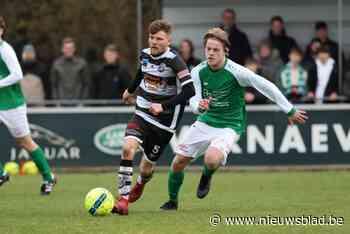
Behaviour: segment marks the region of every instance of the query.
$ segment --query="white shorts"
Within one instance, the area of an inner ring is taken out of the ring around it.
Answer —
[[[224,157],[223,161],[220,163],[225,166],[229,153],[233,150],[234,144],[240,139],[240,135],[236,133],[233,129],[229,128],[215,128],[208,125],[202,122],[196,121],[190,128],[183,139],[180,142],[175,152],[180,155],[188,157],[196,158],[203,155],[209,147],[213,147],[219,150],[223,153]]]
[[[0,110],[0,123],[4,123],[5,125],[8,129],[11,135],[15,138],[20,138],[26,136],[30,134],[30,130],[28,121],[27,116],[27,109],[25,104],[21,106],[14,109],[6,110]]]

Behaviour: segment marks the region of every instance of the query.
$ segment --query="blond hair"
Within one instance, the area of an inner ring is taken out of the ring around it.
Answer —
[[[228,40],[228,35],[225,31],[220,28],[212,28],[211,30],[210,28],[204,36],[203,39],[203,43],[204,47],[206,46],[208,39],[215,39],[219,41],[223,44],[224,50],[228,53],[230,45],[229,38]]]

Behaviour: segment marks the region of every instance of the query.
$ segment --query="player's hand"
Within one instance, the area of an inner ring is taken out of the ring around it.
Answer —
[[[212,99],[210,96],[208,99],[202,99],[199,103],[199,108],[201,111],[205,111],[209,109],[209,106]]]
[[[159,115],[164,110],[161,104],[157,103],[152,103],[149,109],[150,112],[154,115]]]
[[[308,118],[307,113],[303,110],[296,110],[296,111],[293,115],[288,118],[288,121],[290,125],[292,125],[296,123],[297,124],[304,124]]]
[[[247,103],[252,103],[255,99],[255,95],[253,93],[249,92],[248,91],[245,95],[245,99]]]
[[[135,99],[134,95],[129,93],[127,89],[126,89],[123,94],[122,99],[125,104],[133,104],[135,103]]]

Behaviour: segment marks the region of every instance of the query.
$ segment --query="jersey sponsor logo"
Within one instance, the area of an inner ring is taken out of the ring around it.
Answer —
[[[142,66],[147,67],[148,63],[149,63],[149,59],[143,58],[142,61]]]
[[[161,79],[161,78],[149,75],[150,74],[145,74],[144,79],[146,88],[152,91],[156,91],[160,89],[163,90],[165,89],[167,85],[166,81]]]
[[[117,125],[112,125],[105,127],[101,129],[95,134],[94,139],[94,144],[96,148],[100,150],[100,151],[113,156],[120,155],[122,152],[122,148],[124,141],[124,135],[127,124],[115,124]]]
[[[167,66],[163,63],[161,63],[158,67],[158,72],[160,72],[160,73],[165,71],[166,67]]]

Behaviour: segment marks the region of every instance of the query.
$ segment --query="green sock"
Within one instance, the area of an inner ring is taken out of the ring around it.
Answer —
[[[51,181],[53,180],[50,167],[45,157],[45,155],[43,151],[39,146],[37,149],[30,153],[31,156],[34,162],[38,168],[43,177],[44,181]]]
[[[217,169],[218,168],[214,169],[210,169],[206,166],[208,165],[204,165],[202,172],[203,174],[204,175],[208,177],[210,177],[214,174]]]
[[[0,176],[4,175],[4,169],[2,164],[0,161]]]
[[[183,171],[179,172],[173,172],[172,169],[169,173],[168,180],[168,191],[170,200],[175,201],[177,202],[178,198],[178,193],[183,182],[184,178],[184,173]]]

